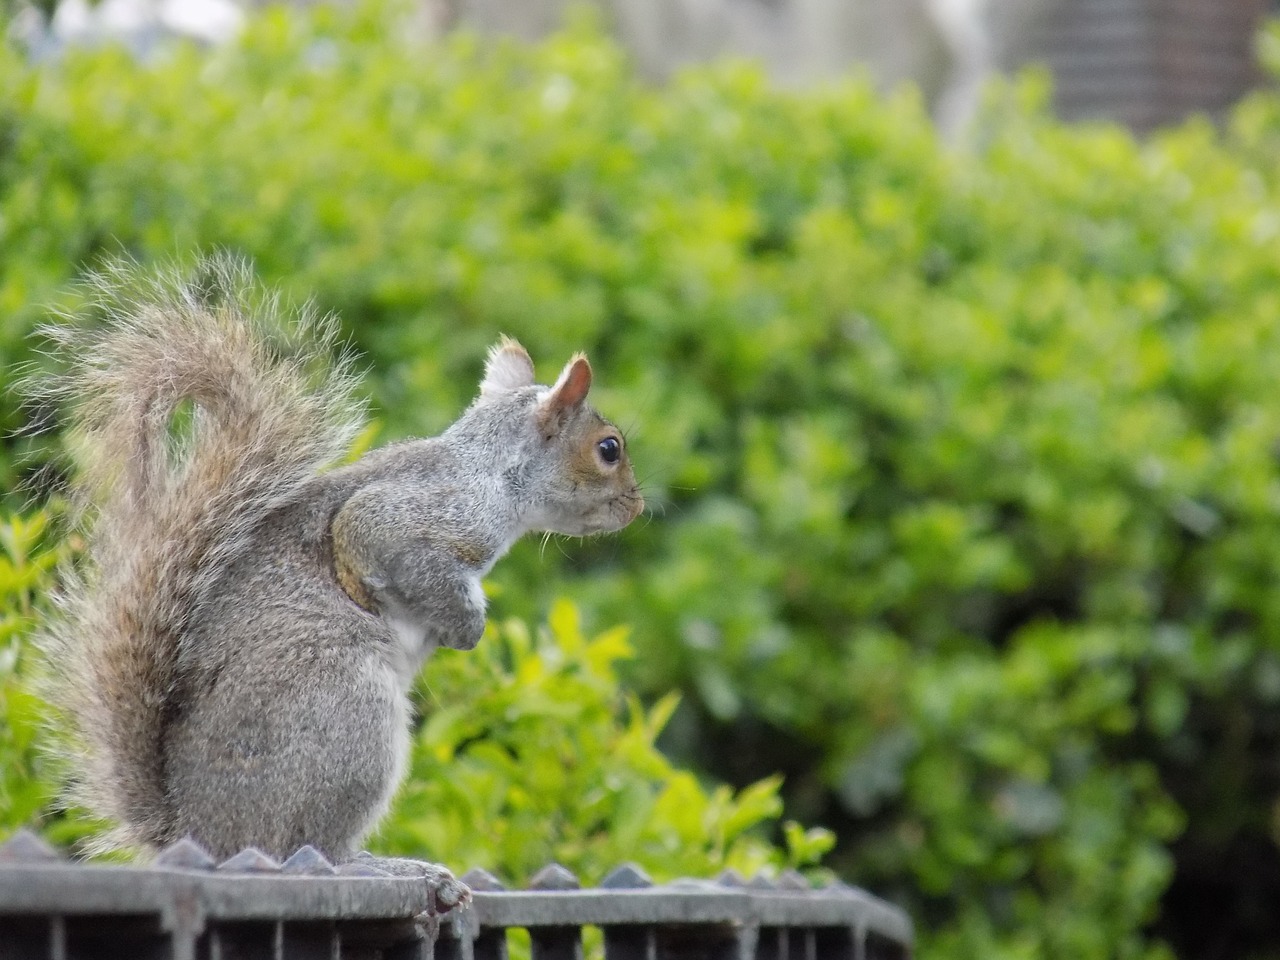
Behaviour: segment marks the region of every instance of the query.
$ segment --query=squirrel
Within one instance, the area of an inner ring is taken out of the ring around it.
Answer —
[[[150,275],[131,262],[114,263],[89,279],[97,322],[53,323],[44,329],[66,361],[44,392],[67,411],[75,459],[72,522],[86,544],[78,569],[69,573],[40,645],[51,674],[51,701],[70,728],[71,800],[117,825],[95,845],[154,850],[188,836],[219,859],[251,846],[281,860],[307,843],[337,863],[363,859],[396,874],[452,877],[419,861],[373,860],[360,846],[386,809],[405,770],[410,731],[409,684],[435,648],[471,649],[484,633],[486,604],[480,580],[521,535],[534,530],[579,536],[620,530],[644,509],[622,433],[586,403],[593,373],[585,355],[575,354],[552,386],[537,385],[529,353],[505,336],[490,350],[477,398],[442,435],[386,445],[338,467],[364,423],[349,355],[333,360],[336,324],[311,308],[289,311],[258,287],[247,264],[223,253],[203,260],[193,272]]]

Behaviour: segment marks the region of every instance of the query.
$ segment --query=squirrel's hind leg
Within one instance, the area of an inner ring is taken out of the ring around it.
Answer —
[[[197,697],[171,730],[165,755],[177,835],[191,835],[216,856],[229,856],[250,845],[281,860],[308,843],[336,862],[348,861],[385,811],[405,769],[409,744],[408,703],[393,668],[377,648],[352,658],[349,638],[346,650],[327,651],[320,643],[293,651],[290,682],[281,685],[278,662],[272,669],[247,658]]]

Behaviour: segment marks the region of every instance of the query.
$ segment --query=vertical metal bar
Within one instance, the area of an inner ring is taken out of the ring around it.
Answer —
[[[177,925],[168,930],[171,955],[171,960],[194,960],[196,954],[197,932],[185,925]]]
[[[437,918],[427,922],[420,922],[417,926],[422,938],[417,945],[416,954],[416,960],[435,960],[435,951],[439,936],[439,922]]]
[[[736,952],[738,960],[757,960],[761,932],[758,926],[747,922],[736,930]]]
[[[460,960],[475,960],[475,942],[471,934],[471,928],[467,923],[465,917],[460,914],[455,917],[453,922],[457,932]]]
[[[531,960],[581,960],[583,953],[582,948],[581,927],[576,925],[558,925],[554,926],[536,926],[528,928],[531,940]],[[529,890],[554,891],[575,890],[579,888],[578,878],[560,864],[551,863],[536,873],[529,882]]]
[[[434,949],[436,960],[474,960],[475,956],[474,946],[469,926],[456,910],[440,920]]]
[[[50,919],[49,932],[49,954],[50,960],[67,960],[66,929],[65,917],[53,915]]]
[[[477,923],[478,930],[473,945],[473,954],[476,960],[507,960],[508,952],[506,928],[482,927]],[[487,892],[502,892],[506,887],[493,875],[482,869],[475,868],[462,875],[460,879],[474,891]]]
[[[285,960],[284,953],[284,921],[279,920],[274,923],[272,934],[272,954],[273,960]]]
[[[802,930],[803,938],[803,954],[804,960],[818,960],[817,949],[817,931],[811,927],[807,927]]]
[[[159,920],[160,929],[167,933],[169,949],[168,960],[195,960],[202,935],[205,931],[206,921],[200,902],[198,887],[195,883],[180,882],[166,885],[167,897],[160,905]],[[181,840],[177,846],[189,852],[194,845]],[[175,850],[171,846],[161,859]]]
[[[658,951],[657,932],[652,925],[629,924],[602,927],[605,960],[656,960]],[[618,896],[625,897],[624,891],[651,888],[653,883],[649,876],[636,864],[623,864],[611,871],[600,883],[601,890],[616,891]]]

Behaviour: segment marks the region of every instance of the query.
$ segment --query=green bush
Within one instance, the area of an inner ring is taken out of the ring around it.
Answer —
[[[45,545],[46,519],[41,513],[28,518],[12,517],[0,522],[0,835],[35,821],[51,797],[38,748],[43,711],[41,702],[31,689],[29,656],[21,641],[29,633],[38,615],[38,607],[51,586],[53,569],[62,551]]]
[[[782,810],[777,778],[764,779],[736,794],[723,785],[707,790],[691,773],[675,769],[654,744],[677,702],[670,695],[648,709],[629,696],[622,711],[616,665],[634,654],[621,627],[589,639],[583,634],[576,609],[564,600],[553,606],[546,630],[533,635],[520,620],[489,631],[475,656],[440,652],[424,672],[419,692],[425,720],[417,737],[411,772],[381,839],[386,849],[405,854],[428,852],[446,863],[478,865],[521,882],[551,861],[563,863],[591,885],[624,861],[641,865],[658,881],[735,869],[745,875],[809,865],[829,849],[830,834],[787,824],[787,850],[775,850],[752,833],[754,827],[777,820]]]
[[[30,359],[25,333],[83,264],[118,246],[148,260],[222,244],[254,256],[265,279],[338,310],[374,370],[370,383],[388,437],[439,430],[472,394],[484,348],[501,330],[524,340],[549,376],[573,349],[587,348],[598,368],[600,406],[634,432],[632,449],[657,516],[623,536],[550,550],[524,543],[495,572],[497,618],[537,619],[559,592],[581,604],[589,629],[629,622],[637,652],[623,677],[649,700],[685,691],[661,741],[672,754],[741,785],[782,769],[790,815],[838,829],[840,870],[915,909],[925,956],[1159,957],[1167,936],[1189,955],[1211,935],[1181,906],[1216,888],[1240,924],[1227,952],[1245,955],[1269,929],[1246,906],[1277,854],[1273,813],[1280,780],[1270,759],[1280,747],[1280,520],[1280,255],[1280,97],[1263,92],[1240,107],[1221,133],[1200,120],[1140,142],[1112,127],[1066,127],[1047,117],[1036,81],[997,90],[963,149],[944,149],[912,96],[883,99],[858,82],[780,93],[743,65],[692,70],[662,89],[643,85],[617,50],[584,25],[533,48],[458,37],[426,48],[380,7],[261,12],[240,43],[211,51],[181,47],[143,63],[106,49],[33,66],[12,52],[0,56],[0,362]],[[413,787],[404,803],[435,811],[438,798]],[[494,755],[459,755],[478,778]]]

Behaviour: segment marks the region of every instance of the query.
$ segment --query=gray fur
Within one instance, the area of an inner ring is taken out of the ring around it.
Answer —
[[[536,529],[580,535],[621,528],[644,506],[625,456],[609,465],[596,452],[600,436],[618,433],[584,402],[591,369],[575,357],[555,387],[535,386],[527,354],[511,340],[495,345],[479,398],[444,435],[377,449],[352,465],[321,472],[344,452],[361,424],[345,364],[327,365],[333,327],[305,311],[287,322],[254,290],[244,266],[216,257],[191,277],[140,283],[136,269],[122,266],[97,282],[104,325],[94,332],[75,324],[51,329],[71,363],[56,391],[68,400],[80,452],[79,521],[89,546],[80,575],[70,578],[43,641],[55,700],[68,724],[76,773],[72,797],[119,826],[102,845],[160,846],[190,834],[219,857],[251,845],[280,857],[308,842],[335,860],[351,858],[384,811],[404,771],[408,748],[408,688],[425,659],[440,645],[469,650],[480,639],[485,615],[480,579],[520,535]],[[196,405],[189,437],[172,438],[173,414],[188,399]]]

